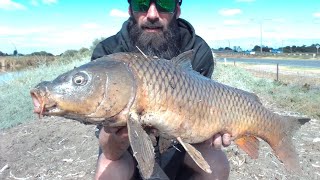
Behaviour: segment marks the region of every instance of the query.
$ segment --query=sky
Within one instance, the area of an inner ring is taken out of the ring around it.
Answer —
[[[284,46],[301,45],[308,45],[320,43],[320,0],[184,0],[181,7],[181,18],[188,20],[194,27],[197,34],[203,38],[212,48],[240,46],[243,49],[251,49],[256,45],[261,45],[276,48]],[[71,49],[78,50],[83,47],[89,48],[94,40],[98,38],[111,36],[119,31],[124,21],[128,19],[128,4],[126,0],[30,0],[0,0],[0,51],[11,55],[15,48],[19,53],[26,54],[34,52],[45,51],[57,55]]]

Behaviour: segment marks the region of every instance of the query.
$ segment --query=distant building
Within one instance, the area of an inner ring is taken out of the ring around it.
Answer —
[[[255,51],[251,51],[247,50],[243,52],[246,54],[254,55],[255,53]]]
[[[271,49],[270,52],[273,53],[283,53],[282,49]]]
[[[233,49],[234,52],[242,52],[243,51],[241,47],[239,46],[234,46]]]

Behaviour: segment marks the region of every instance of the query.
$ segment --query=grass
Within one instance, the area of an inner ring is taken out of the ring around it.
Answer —
[[[241,68],[232,65],[228,65],[218,64],[218,65],[213,76],[214,79],[222,83],[248,91],[256,94],[262,99],[273,106],[280,109],[293,112],[297,112],[308,116],[314,118],[320,118],[320,111],[319,107],[320,101],[320,85],[311,85],[309,84],[301,85],[301,83],[296,83],[294,79],[289,82],[284,83],[280,81],[275,81],[271,79],[257,77],[252,75],[252,73]]]
[[[21,71],[14,73],[13,78],[9,78],[12,80],[4,80],[0,79],[0,103],[0,129],[8,128],[31,120],[36,117],[33,113],[33,105],[32,100],[29,93],[32,88],[40,82],[46,80],[51,80],[63,73],[71,69],[75,66],[78,66],[87,62],[89,62],[89,56],[84,58],[75,59],[71,62],[67,61],[58,61],[49,65],[44,64],[42,65],[38,64],[38,68],[34,68]]]
[[[37,55],[14,56],[0,56],[0,60],[5,59],[10,67],[6,67],[6,70],[13,70],[11,71],[24,70],[30,68],[46,65],[54,64],[58,62],[63,63],[70,63],[74,61],[76,59],[80,59],[83,57],[90,57],[92,53],[89,49],[83,48],[79,50],[68,50],[66,51],[62,54],[58,56],[54,56],[42,55],[41,54]]]
[[[268,53],[264,53],[262,54],[258,53],[254,55],[250,55],[242,53],[216,53],[216,56],[219,58],[229,57],[230,58],[260,58],[278,60],[288,59],[293,60],[302,60],[300,59],[309,60],[320,60],[320,56],[319,54],[315,56],[314,57],[315,53],[287,53],[281,54],[283,53],[278,54]]]
[[[5,59],[8,61],[11,67],[9,67],[9,70],[20,70],[25,69],[29,67],[34,67],[45,64],[47,65],[55,61],[56,61],[57,58],[53,56],[42,56],[38,55],[40,56],[10,56],[0,57],[0,58]]]
[[[213,76],[213,79],[228,85],[242,89],[247,91],[256,93],[261,98],[274,106],[284,110],[297,112],[310,116],[308,117],[320,118],[319,106],[320,102],[320,86],[303,86],[292,83],[288,83],[276,82],[271,79],[261,78],[253,76],[250,72],[238,67],[231,65],[225,65],[218,63]],[[37,68],[26,70],[15,74],[13,80],[0,81],[0,103],[0,129],[9,128],[18,124],[26,122],[34,119],[32,100],[29,94],[30,89],[40,82],[46,80],[51,80],[62,73],[82,64],[89,62],[89,57],[84,57],[71,60],[61,60],[49,65],[41,65]]]

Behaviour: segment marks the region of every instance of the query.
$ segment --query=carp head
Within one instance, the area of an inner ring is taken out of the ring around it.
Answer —
[[[100,58],[100,59],[86,64],[74,69],[59,76],[52,81],[43,81],[30,91],[34,106],[34,112],[45,116],[59,116],[79,121],[88,124],[108,123],[108,121],[121,121],[114,117],[127,114],[133,102],[135,95],[135,88],[134,77],[127,65],[121,62],[113,61],[107,58]],[[125,125],[125,120],[121,119],[122,122],[117,122],[118,125]]]

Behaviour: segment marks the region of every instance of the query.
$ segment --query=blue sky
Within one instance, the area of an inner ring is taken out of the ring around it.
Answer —
[[[192,23],[195,28],[197,34],[204,38],[210,46],[214,48],[230,46],[240,46],[244,49],[251,49],[255,45],[260,45],[261,31],[262,33],[262,44],[276,48],[285,45],[310,45],[314,43],[320,43],[320,0],[184,0],[182,6],[182,12],[181,17]],[[12,53],[15,46],[20,53],[26,54],[38,51],[46,51],[55,54],[59,54],[69,49],[74,49],[78,50],[82,47],[90,47],[94,39],[113,35],[120,29],[122,24],[128,17],[128,5],[126,0],[92,0],[88,1],[70,0],[0,0],[0,51],[7,53]]]

